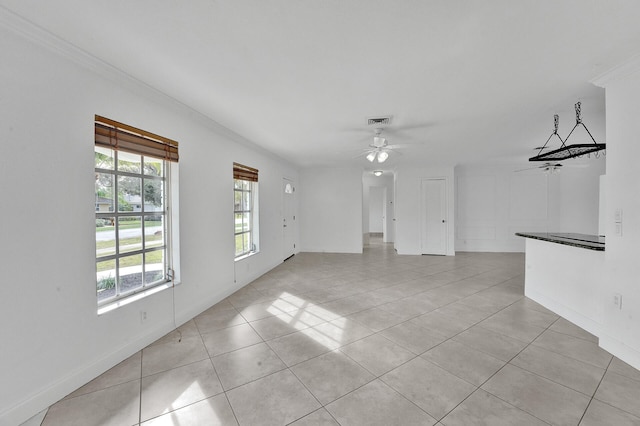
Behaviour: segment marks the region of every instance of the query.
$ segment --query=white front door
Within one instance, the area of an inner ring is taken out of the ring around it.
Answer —
[[[421,195],[421,254],[446,255],[447,249],[447,230],[446,179],[438,178],[440,179],[426,179],[422,180]]]
[[[283,178],[282,190],[283,198],[282,212],[283,218],[283,240],[284,248],[283,259],[286,259],[295,254],[296,247],[295,246],[295,222],[296,218],[295,213],[295,198],[294,200],[295,189],[294,182],[286,178]]]

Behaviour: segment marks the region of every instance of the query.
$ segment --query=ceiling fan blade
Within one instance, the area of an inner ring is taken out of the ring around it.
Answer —
[[[404,131],[421,129],[425,129],[433,126],[435,124],[432,122],[417,122],[419,123],[397,124],[393,124],[384,129],[390,134],[401,133]]]
[[[527,168],[516,170],[513,171],[515,172],[519,172],[536,169],[547,170],[555,170],[560,169],[564,165],[560,163],[554,163],[548,162],[543,164]]]
[[[352,158],[366,157],[366,156],[372,152],[373,151],[364,151],[356,155],[351,157]]]
[[[531,170],[538,169],[546,167],[547,166],[533,166],[535,167],[523,168],[525,169],[514,170],[514,172],[521,172]]]
[[[397,154],[399,155],[403,155],[403,153],[397,150],[396,150],[390,146],[387,146],[383,148],[389,153]]]
[[[401,143],[403,144],[398,144],[388,145],[384,148],[395,149],[405,149],[409,148],[413,149],[418,148],[420,149],[428,146],[426,144],[418,143],[414,144],[408,143]]]
[[[583,163],[581,164],[566,164],[565,166],[569,168],[585,168],[589,167],[589,164]]]

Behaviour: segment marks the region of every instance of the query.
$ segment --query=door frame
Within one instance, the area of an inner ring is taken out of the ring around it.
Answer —
[[[296,189],[295,180],[294,180],[283,175],[280,188],[282,199],[281,214],[283,229],[282,240],[283,260],[286,260],[296,254],[297,229],[296,208]],[[287,195],[284,190],[287,183],[290,183],[293,189],[290,199],[292,212],[292,223],[287,223],[286,219],[287,210],[285,204],[287,199]],[[286,232],[290,233],[293,244],[293,247],[288,247],[288,241],[285,234]],[[285,225],[289,229],[285,232]]]

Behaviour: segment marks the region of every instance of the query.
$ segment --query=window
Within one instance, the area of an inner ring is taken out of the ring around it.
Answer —
[[[95,131],[95,200],[96,222],[96,288],[98,305],[102,306],[171,281],[173,273],[170,248],[171,242],[170,188],[172,163],[177,163],[178,155],[176,142],[100,117],[96,116]]]
[[[234,180],[234,221],[235,243],[235,255],[236,259],[258,251],[258,205],[257,201],[258,181],[258,170],[253,168],[236,163],[233,164]]]

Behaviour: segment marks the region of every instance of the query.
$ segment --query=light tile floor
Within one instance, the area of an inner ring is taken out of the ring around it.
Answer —
[[[301,253],[268,273],[50,407],[41,425],[262,425],[524,425],[640,425],[640,373],[600,348],[593,336],[523,296],[524,255],[520,254],[458,253],[456,257],[397,256],[390,245],[373,240],[362,255]]]

